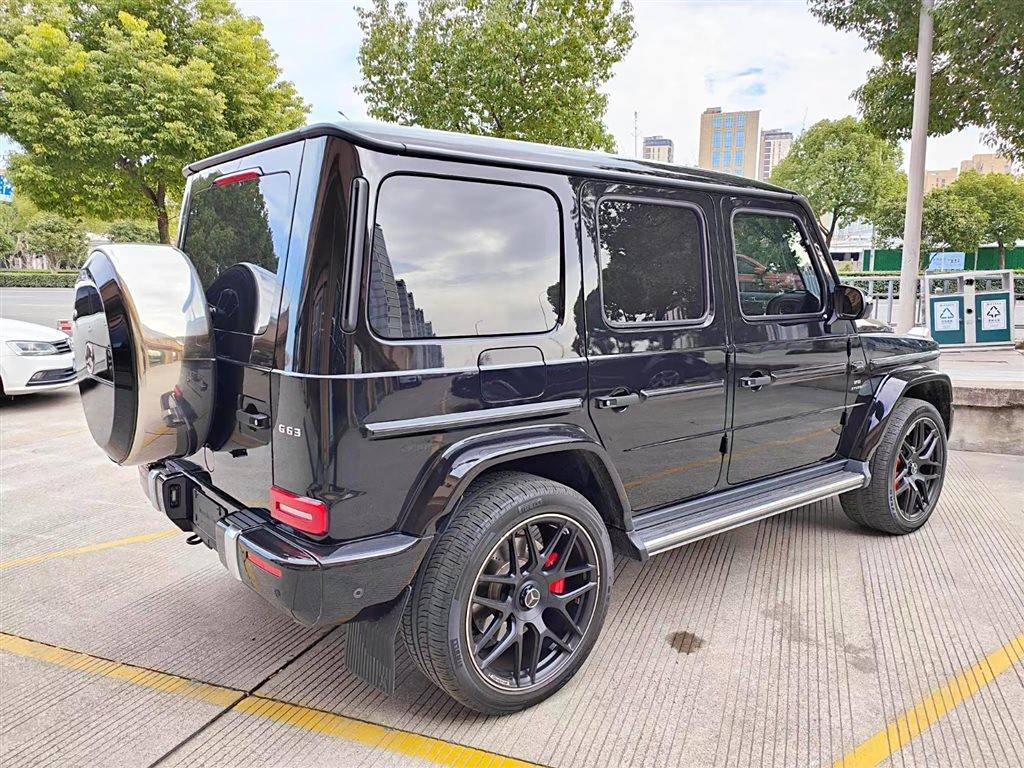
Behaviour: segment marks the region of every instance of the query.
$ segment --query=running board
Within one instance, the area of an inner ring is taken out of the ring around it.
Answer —
[[[635,530],[628,535],[643,561],[649,557],[752,522],[866,486],[871,478],[866,463],[842,460],[818,467],[760,481],[640,515],[635,520]]]

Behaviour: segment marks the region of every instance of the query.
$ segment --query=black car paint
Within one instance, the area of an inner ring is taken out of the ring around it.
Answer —
[[[635,516],[685,498],[726,490],[734,483],[784,472],[835,456],[868,459],[895,403],[916,385],[947,387],[949,379],[906,356],[931,354],[931,342],[887,335],[882,342],[857,335],[853,322],[835,318],[830,295],[838,281],[806,200],[774,187],[731,177],[628,160],[427,132],[315,126],[191,165],[186,172],[201,176],[287,163],[295,177],[293,225],[286,255],[279,264],[280,300],[263,330],[240,341],[235,331],[218,331],[218,350],[235,390],[218,392],[218,405],[232,420],[265,407],[271,417],[269,434],[249,434],[241,422],[232,422],[218,452],[208,451],[214,487],[254,516],[241,550],[290,567],[285,584],[246,564],[246,583],[304,624],[328,624],[367,616],[410,583],[433,535],[477,475],[494,467],[516,467],[574,484],[602,512],[616,541],[627,539]],[[417,174],[539,187],[557,199],[562,219],[562,303],[559,322],[548,332],[495,337],[384,340],[369,325],[365,304],[378,188],[392,174]],[[641,329],[612,328],[593,305],[599,270],[590,218],[601,195],[652,197],[694,205],[705,219],[710,311],[700,322]],[[817,252],[825,305],[819,314],[775,320],[749,320],[739,310],[729,224],[735,209],[775,209],[799,217]],[[267,519],[266,497],[271,483],[329,506],[329,530],[322,538],[300,534]],[[785,386],[742,392],[738,380],[758,370],[781,374]],[[352,221],[354,179],[364,180],[366,220]],[[638,395],[628,408],[598,408],[599,399],[618,393]],[[345,254],[350,242],[367,244],[362,254]],[[884,365],[884,353],[903,357],[898,367]],[[652,462],[665,464],[662,475],[645,470]],[[396,535],[409,546],[394,549]],[[822,396],[808,403],[807,390]],[[755,453],[768,461],[750,464]],[[351,263],[362,269],[351,279]]]

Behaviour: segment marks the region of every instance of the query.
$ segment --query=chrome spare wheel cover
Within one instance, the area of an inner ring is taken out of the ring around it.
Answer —
[[[93,248],[76,282],[72,332],[76,368],[84,411],[93,438],[118,465],[142,464],[172,457],[188,456],[201,448],[208,434],[215,395],[215,362],[210,317],[202,285],[190,260],[178,249],[165,245],[113,244]]]

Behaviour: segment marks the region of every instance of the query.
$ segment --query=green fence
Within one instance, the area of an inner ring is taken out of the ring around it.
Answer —
[[[898,249],[885,248],[875,250],[873,260],[871,250],[865,250],[862,257],[863,271],[899,271],[901,267],[902,251]],[[991,246],[986,246],[978,250],[977,270],[992,270],[999,269],[999,257],[998,248]],[[1024,247],[1014,247],[1006,250],[1006,269],[1024,269]],[[965,258],[965,269],[971,270],[975,269],[974,254],[967,254]]]

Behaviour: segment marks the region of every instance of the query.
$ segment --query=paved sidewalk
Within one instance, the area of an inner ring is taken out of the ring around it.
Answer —
[[[612,606],[601,639],[580,674],[552,699],[526,712],[503,718],[487,718],[460,708],[423,678],[403,652],[399,662],[398,691],[389,699],[352,678],[343,666],[344,629],[313,631],[296,626],[228,576],[212,551],[190,546],[141,498],[135,470],[114,468],[91,443],[74,393],[22,400],[0,410],[0,765],[55,764],[70,766],[416,766],[598,768],[682,766],[1024,766],[1024,458],[954,452],[940,506],[925,529],[906,537],[886,537],[853,525],[835,502],[819,503],[659,556],[643,566],[618,558]]]
[[[1015,349],[976,349],[959,351],[944,349],[940,356],[940,368],[949,374],[955,386],[1018,389],[1024,389],[1024,353]]]

